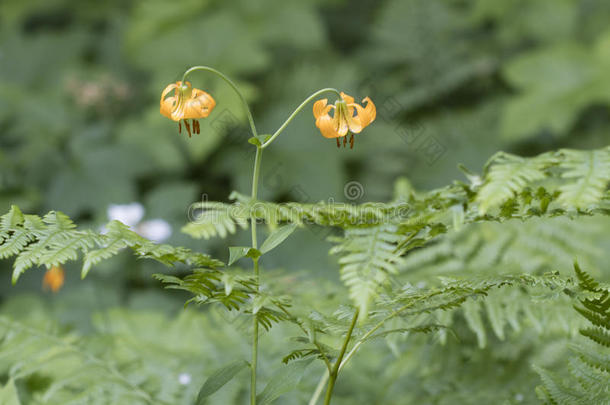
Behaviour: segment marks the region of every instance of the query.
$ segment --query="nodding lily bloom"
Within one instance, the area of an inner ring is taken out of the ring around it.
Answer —
[[[160,110],[161,114],[179,123],[179,132],[181,132],[183,120],[189,136],[191,138],[191,129],[188,119],[192,120],[193,133],[200,134],[200,128],[198,119],[208,117],[216,104],[215,100],[206,92],[192,87],[191,83],[178,81],[169,85],[163,90],[160,101]],[[171,90],[174,90],[174,96],[167,97]]]
[[[354,102],[354,98],[342,92],[340,92],[341,100],[337,100],[334,105],[327,105],[327,99],[322,99],[315,102],[313,106],[313,113],[316,120],[316,125],[320,130],[322,135],[327,138],[336,138],[338,147],[342,146],[339,138],[343,138],[343,146],[347,146],[348,134],[350,135],[350,148],[353,148],[354,142],[354,134],[359,133],[376,118],[376,109],[374,104],[368,96],[361,101],[366,102],[365,108]],[[329,115],[330,110],[334,110],[334,117]]]
[[[63,268],[59,266],[53,266],[47,270],[44,276],[43,281],[43,289],[49,289],[55,293],[63,286],[65,277]]]

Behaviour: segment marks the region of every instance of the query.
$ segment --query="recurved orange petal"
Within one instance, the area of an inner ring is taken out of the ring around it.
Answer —
[[[174,110],[177,100],[175,96],[172,96],[165,99],[161,98],[160,109],[160,113],[166,117],[172,119],[173,119],[172,115],[172,111]]]
[[[334,107],[332,106],[327,105],[327,98],[316,101],[313,106],[313,114],[315,119],[318,120],[321,116],[326,115],[330,112],[329,111]]]
[[[354,103],[354,98],[343,92],[340,93],[342,99],[348,104],[350,104]]]
[[[162,92],[161,98],[161,102],[163,102],[164,99],[168,93],[172,90],[176,89],[181,83],[182,82],[175,82],[177,83],[172,83],[167,86],[166,87]]]
[[[216,103],[212,97],[207,93],[201,90],[197,89],[193,89],[192,98],[186,100],[183,110],[182,119],[193,119],[206,118],[210,114]]]
[[[360,123],[363,128],[367,126],[376,119],[376,108],[374,104],[370,98],[366,97],[362,102],[366,102],[366,106],[364,108],[357,104],[353,104],[357,111],[357,115],[360,119]]]
[[[320,131],[325,138],[337,138],[342,136],[337,131],[338,125],[338,121],[337,117],[332,117],[327,114],[322,116],[316,121],[316,125],[320,130]]]

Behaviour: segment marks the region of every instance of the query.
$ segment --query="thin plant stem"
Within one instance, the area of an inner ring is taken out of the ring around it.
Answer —
[[[258,133],[253,118],[250,108],[245,98],[233,81],[224,74],[214,68],[207,66],[195,66],[190,68],[183,74],[182,83],[186,81],[187,76],[194,71],[206,71],[215,74],[225,81],[238,95],[242,103],[247,115],[253,137],[258,137]],[[251,384],[250,401],[251,405],[256,405],[256,399],[258,347],[258,321],[257,316],[253,313],[253,329],[252,348],[251,371]],[[257,146],[253,175],[252,188],[252,198],[256,200],[258,192],[258,187],[262,157],[262,148]],[[258,246],[257,239],[256,218],[251,218],[251,232],[252,247],[256,250]],[[256,283],[257,293],[259,288],[259,267],[258,258],[253,259],[253,270]]]
[[[375,325],[375,326],[362,336],[350,351],[340,365],[339,370],[343,368],[348,361],[349,361],[364,342],[368,339],[388,321],[411,307],[415,304],[415,302],[411,302],[397,309],[391,313]]]
[[[359,310],[356,310],[342,346],[340,353],[336,361],[332,370],[329,375],[329,379],[326,393],[325,398],[324,405],[329,405],[331,400],[334,387],[340,368],[342,361],[346,351],[355,326],[359,315]]]
[[[327,381],[328,381],[329,374],[329,370],[326,370],[319,382],[308,404],[309,405],[316,405],[322,393]]]
[[[206,66],[195,66],[188,69],[184,74],[182,79],[182,83],[184,83],[188,74],[198,70],[207,71],[215,74],[224,80],[238,95],[245,109],[253,136],[257,138],[258,134],[254,122],[252,114],[248,104],[245,98],[241,92],[232,80],[225,75],[219,71],[213,68]]]
[[[252,348],[251,371],[251,380],[250,401],[251,405],[256,405],[257,385],[257,372],[258,350],[258,338],[259,328],[257,316],[256,314],[253,314],[253,329]],[[254,273],[258,284],[259,272],[258,258],[253,260],[254,266]],[[258,291],[258,285],[257,286]]]
[[[252,348],[251,371],[251,382],[250,401],[251,405],[256,405],[257,383],[257,371],[258,349],[258,338],[259,328],[257,315],[253,313],[253,329]],[[253,174],[252,187],[252,191],[251,195],[253,200],[257,200],[258,190],[258,186],[260,174],[260,169],[262,162],[262,148],[257,145]],[[258,249],[257,234],[257,224],[256,220],[253,216],[251,219],[251,233],[252,249]],[[253,268],[256,285],[256,291],[259,291],[259,258],[253,258]]]
[[[288,118],[268,140],[263,143],[262,148],[264,149],[270,145],[282,132],[303,108],[311,101],[322,94],[327,92],[331,92],[336,93],[339,98],[342,97],[340,93],[337,89],[331,88],[325,88],[316,92],[311,95],[300,104]]]
[[[349,361],[366,340],[368,339],[388,321],[414,305],[414,303],[409,303],[397,309],[381,320],[371,329],[363,335],[342,360],[339,365],[338,371],[342,370]],[[316,405],[321,393],[321,389],[318,387],[323,387],[329,379],[329,373],[325,372],[320,379],[318,385],[311,398],[308,405]]]

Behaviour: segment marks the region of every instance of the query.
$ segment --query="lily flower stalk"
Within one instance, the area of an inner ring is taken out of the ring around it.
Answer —
[[[192,130],[196,133],[200,132],[198,119],[208,117],[217,103],[206,91],[194,88],[186,79],[189,74],[198,71],[205,71],[216,75],[225,81],[238,95],[243,105],[249,121],[252,137],[247,141],[256,146],[256,152],[252,177],[252,186],[251,197],[253,201],[257,199],[259,181],[261,170],[263,150],[270,146],[300,112],[311,102],[326,93],[334,93],[338,98],[334,105],[329,105],[326,98],[316,101],[313,106],[314,121],[324,138],[336,138],[338,148],[342,137],[344,148],[349,141],[351,149],[354,145],[354,136],[374,121],[376,117],[376,107],[369,97],[362,99],[363,106],[355,102],[354,98],[333,88],[325,88],[317,91],[305,99],[273,134],[259,136],[247,101],[234,82],[221,72],[209,66],[193,66],[185,72],[182,80],[168,85],[162,92],[160,103],[161,114],[179,123],[179,131],[184,122],[190,138],[192,131],[188,120],[192,120]],[[256,312],[252,310],[252,358],[250,364],[251,375],[250,390],[250,405],[257,405],[257,373],[260,319]],[[259,293],[260,278],[259,255],[251,257],[253,264],[253,276],[255,288],[252,298],[254,303]],[[327,359],[328,372],[332,377],[328,386],[326,404],[328,404],[339,369],[340,357],[331,373],[330,364]],[[251,226],[251,245],[253,250],[258,252],[257,221],[253,216],[250,220]],[[350,328],[343,350],[344,353],[352,331]],[[352,330],[358,315],[357,310],[352,325]],[[169,94],[173,89],[174,95]]]

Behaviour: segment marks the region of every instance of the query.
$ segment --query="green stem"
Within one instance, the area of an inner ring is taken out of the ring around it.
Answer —
[[[352,334],[359,315],[359,310],[356,310],[354,314],[353,318],[342,347],[339,355],[336,361],[332,370],[329,375],[329,380],[325,397],[324,405],[329,405],[332,397],[332,394],[336,380],[337,379],[341,364],[349,343]]]
[[[316,405],[321,394],[328,380],[329,375],[329,371],[327,370],[326,370],[315,389],[314,393],[308,404],[309,405]]]
[[[257,385],[257,372],[258,350],[258,339],[259,327],[257,317],[257,315],[253,314],[253,331],[252,348],[251,371],[251,380],[250,401],[251,405],[256,405]],[[254,274],[258,284],[259,267],[258,263],[258,259],[254,259]],[[258,291],[258,285],[257,288]]]
[[[234,82],[225,75],[219,71],[213,68],[206,66],[195,66],[188,69],[184,74],[182,79],[182,83],[184,83],[186,79],[187,75],[194,71],[201,70],[210,72],[215,74],[224,80],[238,95],[246,111],[251,129],[253,136],[257,138],[258,134],[254,122],[253,117],[248,104],[245,98]]]
[[[394,311],[380,321],[375,326],[362,336],[350,351],[340,365],[339,370],[343,368],[348,361],[349,361],[364,342],[368,339],[388,321],[411,307],[415,304],[415,302],[411,302],[399,308]]]
[[[311,101],[322,94],[328,92],[335,92],[340,99],[341,95],[339,91],[333,88],[325,88],[316,92],[311,95],[301,103],[282,125],[278,129],[267,141],[263,143],[262,148],[264,149],[270,145],[281,133],[301,110]]]
[[[258,349],[258,336],[259,328],[257,316],[253,313],[253,328],[252,349],[251,372],[251,382],[250,401],[251,405],[256,405],[257,383],[257,371]],[[258,186],[260,174],[260,169],[262,162],[262,148],[258,145],[257,147],[254,166],[252,186],[252,191],[251,195],[253,200],[257,200],[258,190]],[[251,234],[252,248],[256,249],[258,248],[257,237],[256,220],[253,216],[251,219]],[[253,261],[253,268],[257,293],[259,289],[259,261],[256,257]]]
[[[215,74],[224,80],[238,95],[245,109],[253,136],[258,138],[258,133],[256,129],[251,111],[245,98],[233,81],[221,72],[213,68],[206,66],[194,66],[185,71],[182,80],[183,84],[186,80],[187,76],[192,72],[200,70],[210,72]],[[251,391],[250,393],[251,405],[256,405],[256,393],[258,346],[258,323],[257,316],[253,315],[252,361],[251,364]],[[252,197],[255,201],[257,197],[260,172],[260,168],[262,160],[262,148],[258,145],[255,160],[252,187]],[[252,248],[257,249],[258,245],[257,240],[256,219],[251,218],[251,230]],[[259,277],[259,264],[258,259],[253,259],[253,269],[258,293]]]
[[[408,303],[394,311],[377,323],[374,327],[364,334],[342,360],[339,365],[338,371],[342,370],[343,368],[355,354],[357,351],[364,343],[368,339],[388,321],[414,305],[414,303]],[[314,393],[308,404],[311,405],[316,405],[320,395],[321,395],[321,391],[320,387],[324,385],[329,380],[329,373],[325,372],[322,376]]]

